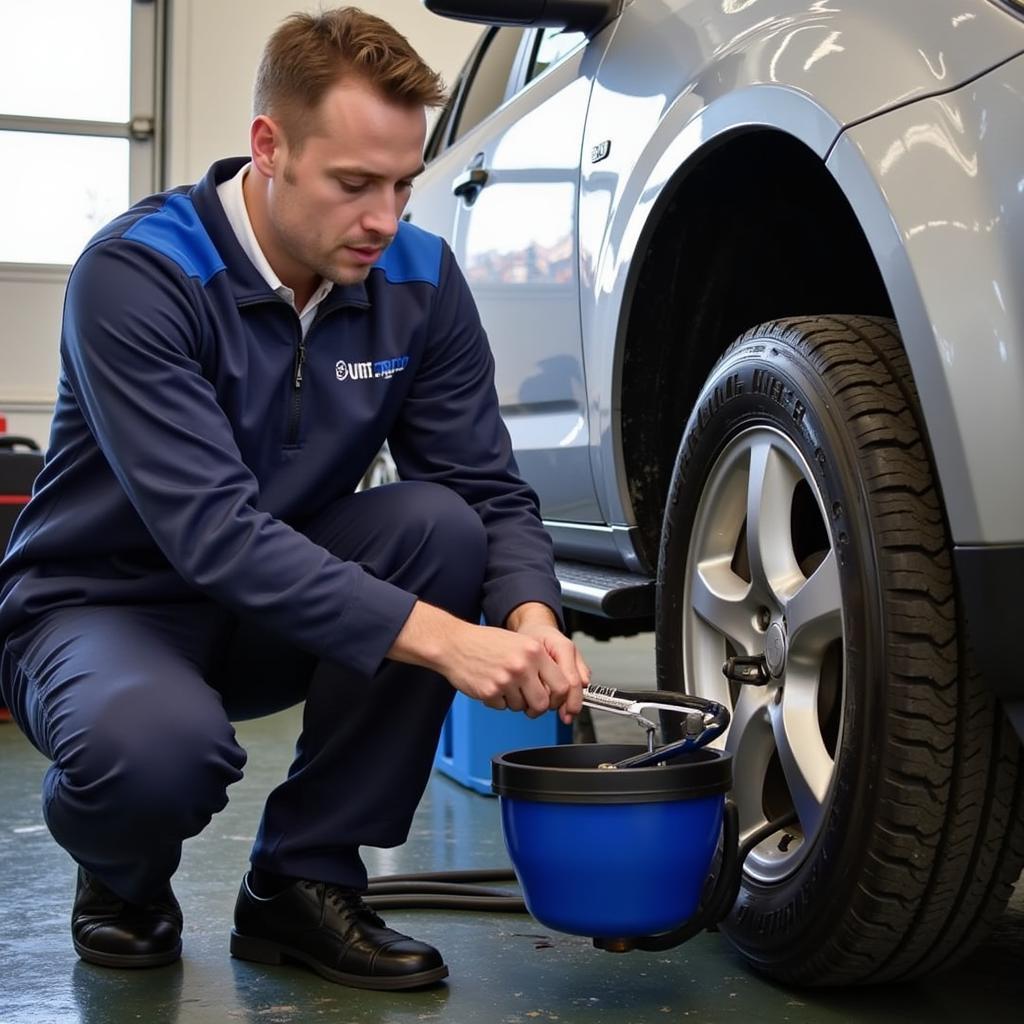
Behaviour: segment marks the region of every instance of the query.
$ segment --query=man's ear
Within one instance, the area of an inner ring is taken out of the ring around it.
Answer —
[[[250,126],[250,145],[252,162],[257,171],[268,178],[273,178],[275,171],[281,163],[284,157],[283,135],[279,127],[268,115],[256,115]]]

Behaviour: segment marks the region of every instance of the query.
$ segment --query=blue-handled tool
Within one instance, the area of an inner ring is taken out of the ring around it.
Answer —
[[[665,762],[685,752],[705,746],[718,736],[728,727],[730,715],[727,709],[718,703],[694,696],[666,691],[627,691],[591,684],[582,691],[584,706],[631,718],[646,731],[647,751],[614,763],[602,764],[601,768],[630,768],[645,767]],[[648,710],[686,715],[683,738],[667,745],[655,747],[654,738],[657,725],[643,714]]]

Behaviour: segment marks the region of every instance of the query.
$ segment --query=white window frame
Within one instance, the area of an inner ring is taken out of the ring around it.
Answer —
[[[163,129],[166,24],[168,0],[132,0],[131,20],[130,91],[129,121],[123,123],[76,119],[13,115],[0,113],[0,131],[18,131],[125,139],[129,141],[129,201],[133,202],[158,189],[163,161],[164,134]],[[60,280],[66,278],[70,268],[69,264],[0,261],[0,281],[35,280]]]

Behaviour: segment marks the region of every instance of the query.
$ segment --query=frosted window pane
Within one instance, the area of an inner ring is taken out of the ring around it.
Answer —
[[[102,226],[129,206],[129,142],[121,139],[5,131],[0,133],[0,262],[14,262],[72,264],[90,237]]]
[[[0,0],[0,114],[127,122],[130,113],[131,0]]]

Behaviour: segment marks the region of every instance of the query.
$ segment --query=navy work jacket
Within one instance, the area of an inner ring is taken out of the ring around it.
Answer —
[[[45,465],[0,567],[0,639],[50,609],[67,605],[160,603],[208,597],[280,634],[299,647],[370,676],[376,670],[411,610],[414,596],[323,550],[300,531],[327,504],[351,491],[386,438],[402,478],[437,482],[458,492],[480,516],[490,543],[482,606],[488,621],[500,625],[514,606],[531,599],[561,608],[549,537],[541,525],[535,494],[518,476],[493,386],[493,361],[470,292],[445,242],[405,222],[363,284],[335,286],[321,304],[303,343],[297,311],[270,288],[242,251],[216,194],[216,185],[238,172],[245,158],[217,161],[199,183],[145,198],[94,236],[72,270],[64,310],[58,395]]]

